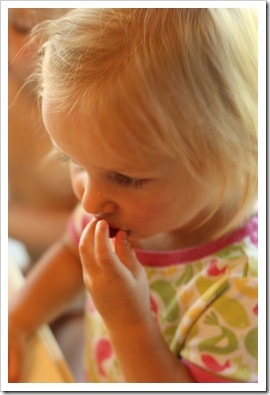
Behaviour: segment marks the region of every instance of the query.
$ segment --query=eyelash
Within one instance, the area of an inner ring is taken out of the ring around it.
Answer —
[[[59,161],[63,163],[68,163],[66,164],[72,163],[78,166],[81,166],[75,162],[74,161],[64,154],[60,152],[56,152],[56,156]]]
[[[69,158],[63,154],[59,152],[55,152],[57,153],[55,154],[57,158],[60,162],[67,163],[69,162]]]
[[[132,178],[121,174],[115,173],[111,176],[112,179],[120,185],[124,187],[131,187],[138,188],[142,187],[143,183],[144,185],[146,181],[146,179],[140,179]]]

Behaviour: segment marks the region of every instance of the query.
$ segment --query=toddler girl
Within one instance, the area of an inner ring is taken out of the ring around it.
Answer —
[[[20,373],[19,364],[26,339],[44,322],[49,322],[85,285],[86,289],[86,319],[85,374],[88,382],[257,382],[257,221],[256,210],[257,188],[257,27],[256,10],[246,9],[77,9],[55,22],[42,23],[35,33],[43,38],[39,79],[44,124],[54,146],[61,157],[69,163],[73,189],[80,202],[70,219],[66,235],[45,254],[12,304],[9,323],[10,381],[18,380]]]

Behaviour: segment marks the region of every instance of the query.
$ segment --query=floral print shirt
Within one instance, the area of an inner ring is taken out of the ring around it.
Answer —
[[[210,243],[180,250],[166,251],[154,251],[136,250],[137,257],[146,270],[149,284],[151,308],[162,334],[172,353],[183,361],[197,382],[257,382],[257,357],[258,351],[257,338],[258,295],[257,272],[257,215],[242,227],[228,235]],[[123,382],[124,380],[115,355],[105,326],[88,293],[86,307],[86,346],[85,350],[86,380],[90,382]],[[74,244],[78,244],[82,231],[91,217],[79,205],[72,215],[69,224],[69,234]]]

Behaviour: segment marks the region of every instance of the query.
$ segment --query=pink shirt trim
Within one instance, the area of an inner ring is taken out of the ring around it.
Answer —
[[[258,230],[258,218],[256,214],[242,227],[236,230],[231,233],[211,242],[193,247],[171,251],[161,251],[139,250],[135,250],[139,260],[143,265],[150,266],[167,266],[175,264],[182,264],[194,261],[215,253],[227,247],[232,244],[242,241],[245,237],[250,237],[253,244],[257,246]]]
[[[197,381],[195,382],[208,383],[223,383],[221,382],[227,383],[234,382],[236,381],[225,379],[224,377],[220,377],[216,375],[210,373],[202,369],[188,361],[189,360],[181,359],[184,364],[188,369],[192,375],[192,377]]]
[[[234,243],[241,242],[244,238],[249,237],[253,244],[257,246],[258,240],[258,215],[256,214],[243,226],[237,229],[231,233],[211,242],[192,247],[179,250],[165,251],[142,250],[136,249],[135,251],[138,258],[141,263],[146,266],[163,267],[175,264],[182,264],[191,262],[213,254],[225,248]],[[92,217],[86,213],[80,218],[80,232],[75,228],[74,219],[72,216],[68,225],[68,232],[73,242],[78,246],[81,233]]]

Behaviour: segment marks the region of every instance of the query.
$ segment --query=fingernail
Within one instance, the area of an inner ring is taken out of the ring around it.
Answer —
[[[107,221],[102,219],[103,220],[98,220],[97,224],[96,225],[96,230],[102,230],[103,228],[103,232],[105,230],[107,236],[109,231],[109,230]]]

